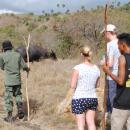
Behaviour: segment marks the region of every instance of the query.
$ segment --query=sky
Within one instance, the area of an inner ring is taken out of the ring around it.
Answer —
[[[105,5],[105,3],[109,1],[109,3],[116,1],[116,2],[120,1],[123,4],[129,2],[130,2],[130,0],[0,0],[0,10],[4,10],[5,11],[7,10],[17,12],[21,12],[25,13],[32,12],[38,14],[42,13],[43,9],[45,12],[49,12],[53,9],[55,12],[60,11],[64,12],[65,10],[70,9],[68,10],[73,11],[77,10],[81,8],[81,6],[85,6],[86,9],[88,9],[94,8],[98,5]],[[66,5],[63,9],[62,4],[65,4]],[[57,7],[57,5],[58,4],[61,6]]]

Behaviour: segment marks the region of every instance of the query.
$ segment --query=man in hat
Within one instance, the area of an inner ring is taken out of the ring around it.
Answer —
[[[4,80],[5,88],[5,108],[8,116],[3,119],[8,122],[12,122],[14,119],[12,115],[13,109],[13,96],[15,97],[16,101],[17,108],[18,112],[17,116],[21,119],[24,117],[23,105],[21,89],[21,81],[20,68],[22,68],[26,71],[29,72],[29,69],[25,63],[21,55],[13,50],[13,47],[10,41],[4,41],[2,44],[2,49],[3,53],[0,56],[0,68],[5,71],[5,76]]]
[[[106,56],[107,60],[106,60],[107,62],[107,66],[108,64],[109,69],[113,74],[117,75],[118,73],[118,59],[120,55],[120,52],[118,48],[117,30],[115,26],[116,25],[108,24],[105,30],[105,28],[104,28],[101,33],[104,33],[104,35],[108,42],[107,43],[107,52]],[[107,76],[107,85],[108,89],[107,102],[107,111],[108,113],[106,113],[106,117],[108,114],[109,113],[111,114],[113,106],[113,100],[116,95],[116,93],[117,83],[109,76]]]

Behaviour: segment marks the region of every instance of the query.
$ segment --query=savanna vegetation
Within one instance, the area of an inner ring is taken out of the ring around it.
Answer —
[[[56,110],[57,106],[63,99],[69,86],[71,71],[72,67],[79,62],[79,58],[77,58],[79,54],[79,48],[84,45],[88,44],[93,48],[94,54],[94,58],[96,62],[103,53],[105,48],[105,44],[102,36],[100,33],[104,25],[104,7],[98,6],[97,9],[86,10],[84,6],[82,6],[81,9],[73,13],[68,10],[70,9],[65,10],[65,13],[56,12],[52,9],[50,13],[46,13],[43,9],[42,15],[36,15],[33,13],[14,15],[16,14],[4,14],[0,15],[0,42],[6,39],[10,39],[13,43],[15,48],[19,45],[24,43],[23,37],[26,36],[26,38],[30,32],[31,36],[31,44],[37,44],[43,46],[44,48],[56,50],[55,51],[58,57],[58,61],[46,60],[39,62],[35,62],[31,64],[31,70],[29,76],[28,83],[28,87],[30,103],[30,116],[31,120],[28,122],[24,121],[24,122],[17,121],[16,123],[12,124],[5,123],[2,119],[5,115],[4,108],[4,103],[3,99],[4,95],[4,88],[3,77],[4,73],[0,70],[0,123],[0,129],[5,130],[62,130],[60,129],[72,130],[76,129],[75,121],[73,115],[69,112],[65,114],[61,115],[56,114]],[[124,32],[130,32],[130,3],[121,6],[119,2],[111,5],[108,10],[108,23],[111,23],[117,26],[119,33]],[[103,100],[104,80],[102,76],[100,86],[97,90],[99,97],[100,110],[103,111]],[[25,86],[26,73],[22,73],[22,82],[24,99],[26,105]],[[100,118],[97,123],[98,130],[101,130],[100,121],[102,117],[98,117]],[[57,4],[57,9],[60,5],[64,8],[67,6],[63,5]],[[26,110],[26,106],[25,104],[25,112]],[[16,110],[13,112],[16,113]]]
[[[97,51],[101,53],[102,48],[104,48],[104,43],[102,37],[100,33],[104,25],[104,7],[98,5],[96,9],[91,9],[90,11],[86,10],[84,6],[82,6],[81,9],[76,12],[70,12],[67,8],[64,13],[56,12],[55,13],[53,9],[49,12],[51,13],[46,13],[43,9],[42,14],[43,15],[36,15],[33,13],[14,15],[16,14],[4,14],[0,15],[0,42],[1,42],[6,39],[11,39],[13,43],[17,46],[20,44],[24,44],[23,36],[27,36],[29,32],[30,33],[32,38],[32,44],[39,44],[46,48],[50,49],[54,49],[59,57],[64,58],[73,57],[77,56],[77,52],[82,45],[87,44],[91,45],[96,53]],[[130,3],[127,4],[122,6],[121,7],[120,2],[116,3],[113,3],[113,4],[109,6],[107,17],[108,17],[108,23],[111,23],[116,25],[118,29],[119,33],[124,32],[130,32]],[[62,9],[63,8],[67,7],[63,4],[64,5],[57,4],[57,8],[62,5]]]

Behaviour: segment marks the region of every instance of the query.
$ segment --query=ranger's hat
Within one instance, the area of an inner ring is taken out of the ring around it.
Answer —
[[[112,24],[108,24],[105,30],[105,28],[100,32],[103,33],[106,31],[109,32],[117,32],[117,30],[116,26]]]
[[[12,49],[13,47],[11,41],[7,40],[2,43],[2,47],[4,50],[8,49]]]

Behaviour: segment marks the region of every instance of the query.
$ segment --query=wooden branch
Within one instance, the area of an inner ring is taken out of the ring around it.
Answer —
[[[29,122],[30,118],[30,109],[29,102],[28,89],[28,76],[29,74],[27,72],[26,83],[26,93],[27,107],[27,119]],[[28,37],[28,43],[25,38],[24,36],[24,39],[26,47],[27,60],[27,64],[28,68],[30,67],[29,62],[29,55],[28,50],[29,52],[30,39],[30,33]]]
[[[107,109],[106,105],[107,97],[106,99],[107,91],[107,85],[106,78],[107,80],[107,76],[105,73],[105,81],[104,94],[104,98],[103,107],[104,109],[102,123],[102,130],[106,130],[106,122],[105,117],[106,109]],[[107,13],[108,5],[106,4],[105,8],[104,17],[105,31],[106,33],[107,27]],[[105,37],[105,44],[106,42],[105,50],[107,53],[107,40]],[[105,64],[107,64],[107,58],[105,55]]]
[[[28,69],[30,67],[29,62],[29,52],[27,51],[29,51],[30,39],[30,35],[29,33],[28,39],[28,43],[26,49],[27,57],[27,61]]]

